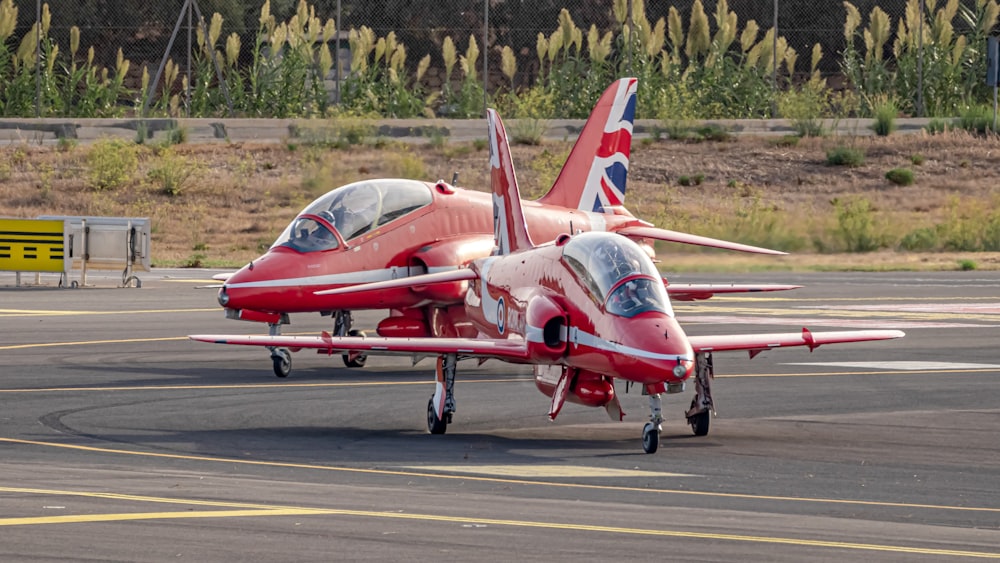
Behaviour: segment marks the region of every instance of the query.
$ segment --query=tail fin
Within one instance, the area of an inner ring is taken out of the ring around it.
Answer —
[[[503,255],[534,246],[529,237],[522,207],[506,132],[502,122],[495,110],[487,109],[487,116],[489,128],[491,180],[495,242],[494,255]]]
[[[610,207],[622,205],[624,201],[635,111],[637,78],[624,78],[616,81],[600,97],[552,188],[539,202],[586,211],[605,212]]]

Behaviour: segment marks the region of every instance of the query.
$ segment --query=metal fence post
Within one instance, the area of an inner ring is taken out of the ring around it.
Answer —
[[[633,65],[633,61],[632,52],[633,48],[632,39],[632,34],[634,25],[633,18],[633,0],[628,0],[627,7],[627,18],[628,32],[626,36],[628,64],[628,73],[630,76],[634,76]]]
[[[36,39],[36,59],[35,63],[36,85],[35,117],[39,118],[41,114],[41,65],[40,61],[41,47],[41,35],[42,31],[41,22],[41,0],[36,0],[36,24],[37,28]]]
[[[489,20],[489,0],[484,0],[484,14],[483,37],[483,88],[484,92],[483,99],[483,117],[486,116],[488,104],[488,87],[489,79],[488,64],[489,44],[488,40]]]
[[[916,109],[917,117],[923,117],[924,112],[923,101],[923,29],[925,14],[925,0],[920,0],[919,6],[918,45],[917,78],[918,82],[917,93],[917,105]]]
[[[773,0],[773,24],[772,55],[772,118],[777,117],[777,54],[778,32],[779,0]]]

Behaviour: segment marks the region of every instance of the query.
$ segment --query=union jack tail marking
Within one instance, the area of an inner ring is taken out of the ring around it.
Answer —
[[[538,201],[543,203],[596,212],[606,212],[608,207],[621,206],[624,202],[635,112],[637,78],[623,78],[611,85],[602,95],[595,106],[552,189]]]

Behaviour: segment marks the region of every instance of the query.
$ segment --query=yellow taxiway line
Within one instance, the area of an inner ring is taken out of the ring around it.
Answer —
[[[256,466],[304,469],[333,472],[402,477],[414,477],[445,480],[452,480],[562,488],[644,493],[719,498],[824,504],[894,508],[938,510],[967,512],[1000,513],[1000,508],[938,505],[915,503],[900,503],[844,499],[837,499],[713,492],[678,489],[664,489],[579,483],[568,483],[461,474],[455,475],[414,470],[369,469],[285,462],[253,460],[151,452],[146,452],[0,437],[0,443],[30,445],[120,455]]]
[[[915,554],[941,557],[998,558],[1000,553],[926,548],[898,545],[816,540],[803,538],[719,533],[581,524],[582,523],[485,518],[433,514],[353,510],[325,508],[245,505],[249,508],[225,510],[182,511],[72,515],[37,517],[16,517],[0,518],[0,526],[56,524],[194,518],[298,516],[326,515],[381,519],[455,523],[482,526],[501,526],[517,528],[529,528],[703,540],[725,541],[862,551]],[[113,495],[118,499],[208,506],[233,507],[236,503],[207,503],[203,501],[187,501],[180,499]],[[108,497],[100,493],[0,487],[0,492]]]

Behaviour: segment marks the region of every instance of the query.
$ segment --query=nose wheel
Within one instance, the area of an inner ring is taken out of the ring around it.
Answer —
[[[642,435],[642,444],[644,452],[650,454],[657,452],[660,436],[660,427],[652,422],[648,422],[644,427]]]
[[[644,425],[642,436],[642,444],[644,452],[648,454],[655,453],[658,448],[660,439],[661,425],[663,420],[661,408],[662,404],[660,393],[649,393],[650,413],[650,421]]]

